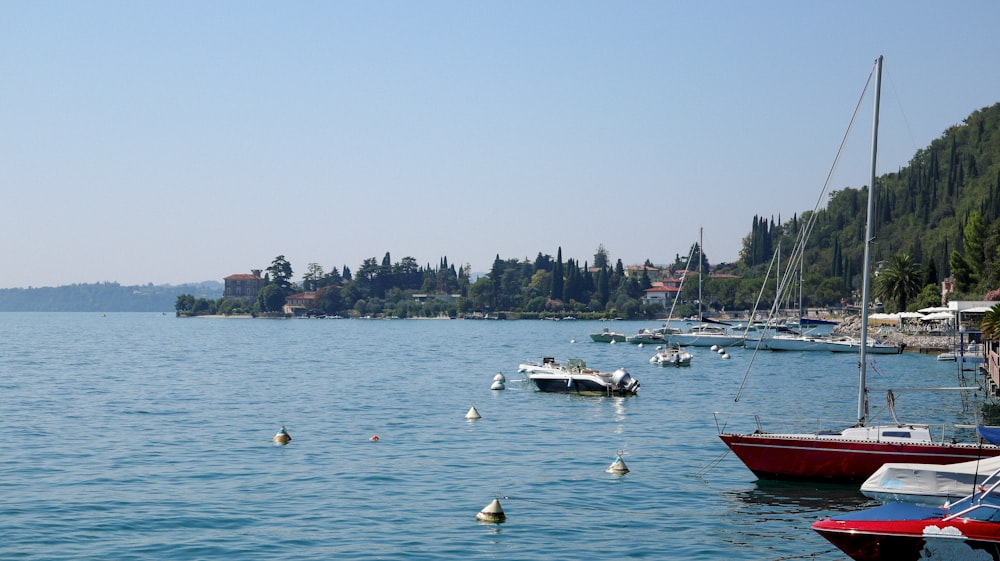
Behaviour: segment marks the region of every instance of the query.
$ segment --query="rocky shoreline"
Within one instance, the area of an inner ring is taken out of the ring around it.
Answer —
[[[955,342],[954,334],[934,333],[923,334],[901,331],[895,327],[883,327],[875,328],[869,327],[869,337],[873,336],[891,343],[905,343],[904,352],[914,352],[924,354],[937,354],[951,350]],[[835,334],[855,336],[860,336],[860,317],[852,316],[842,321],[834,330]]]

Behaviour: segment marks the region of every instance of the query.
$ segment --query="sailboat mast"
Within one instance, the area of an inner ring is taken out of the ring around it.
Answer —
[[[703,319],[702,310],[702,291],[703,273],[702,275],[704,258],[703,251],[703,227],[700,227],[699,232],[699,277],[698,308],[698,320],[700,323]]]
[[[875,189],[880,96],[883,56],[876,58],[875,75],[874,102],[871,148],[871,167],[868,194],[867,215],[865,239],[862,298],[860,347],[859,356],[858,424],[863,425],[867,419],[868,407],[866,377],[868,317],[868,307],[870,296],[870,279],[871,273],[870,248],[873,237],[874,193]]]

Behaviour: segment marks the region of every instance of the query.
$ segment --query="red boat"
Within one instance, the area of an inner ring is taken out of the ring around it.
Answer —
[[[892,426],[852,427],[836,433],[800,434],[782,434],[759,432],[745,434],[723,433],[718,435],[743,463],[760,479],[770,479],[837,482],[842,483],[863,482],[884,464],[892,462],[903,463],[947,464],[1000,455],[1000,447],[990,444],[934,442],[926,425],[907,425],[902,427]]]
[[[843,482],[862,482],[886,462],[910,462],[944,464],[1000,455],[1000,448],[994,445],[958,444],[933,441],[927,425],[896,424],[887,426],[866,426],[868,414],[868,389],[866,384],[868,317],[866,312],[870,298],[872,222],[875,188],[869,188],[863,271],[861,327],[859,350],[859,380],[857,425],[840,431],[829,431],[812,434],[792,433],[766,433],[758,426],[756,432],[745,434],[725,433],[720,430],[720,438],[758,478]],[[881,55],[875,63],[874,112],[869,186],[876,186],[878,118],[882,63]]]
[[[986,560],[1000,561],[1000,496],[997,489],[1000,481],[995,473],[986,480],[980,491],[949,506],[941,508],[926,507],[905,503],[892,503],[864,511],[830,517],[812,524],[813,529],[856,561],[880,561],[951,560],[971,561]]]

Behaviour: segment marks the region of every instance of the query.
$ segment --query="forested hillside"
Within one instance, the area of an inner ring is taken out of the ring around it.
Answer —
[[[980,299],[989,291],[1000,287],[1000,136],[1000,104],[972,112],[961,125],[951,127],[928,147],[917,152],[906,167],[879,178],[876,191],[874,260],[884,262],[906,255],[919,272],[923,285],[939,283],[944,277],[952,276],[956,282],[956,297]],[[829,300],[831,290],[840,290],[846,295],[859,287],[862,268],[867,196],[867,185],[859,188],[846,188],[832,193],[825,209],[819,211],[804,255],[807,293]],[[754,217],[750,233],[744,240],[742,259],[746,275],[755,276],[770,260],[779,243],[790,250],[800,229],[810,217],[811,210],[780,224],[762,217]]]

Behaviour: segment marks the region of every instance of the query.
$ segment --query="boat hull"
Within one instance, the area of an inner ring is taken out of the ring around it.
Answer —
[[[1000,455],[1000,448],[990,445],[862,441],[825,438],[821,435],[781,435],[764,433],[744,434],[723,433],[718,436],[759,479],[818,481],[845,483],[863,482],[884,464],[889,462],[906,463],[947,464]]]
[[[668,336],[668,341],[673,344],[677,344],[682,346],[705,347],[710,347],[714,345],[721,347],[725,347],[737,345],[741,345],[745,342],[745,337],[739,336],[718,336],[694,334],[681,334],[679,335],[672,335]]]
[[[928,510],[924,517],[913,519],[894,519],[890,520],[858,519],[848,516],[828,518],[815,523],[811,528],[856,561],[899,561],[938,560],[989,560],[1000,561],[1000,527],[999,523],[961,518],[945,521],[941,510]],[[905,505],[891,505],[886,511],[902,510],[921,512]]]
[[[532,376],[531,379],[536,385],[539,391],[551,393],[566,393],[588,395],[630,395],[636,393],[616,390],[610,386],[597,381],[587,379],[575,378],[570,379],[564,378],[549,378],[536,376]]]
[[[627,338],[626,335],[617,333],[595,333],[590,335],[593,342],[605,343],[618,342],[626,342]]]
[[[794,351],[858,353],[860,349],[859,343],[841,340],[828,340],[820,338],[795,338],[774,337],[763,339],[760,343],[760,347],[776,351]],[[899,354],[904,350],[901,345],[876,344],[868,344],[866,354]],[[748,341],[747,346],[753,347],[757,345],[757,341]]]

